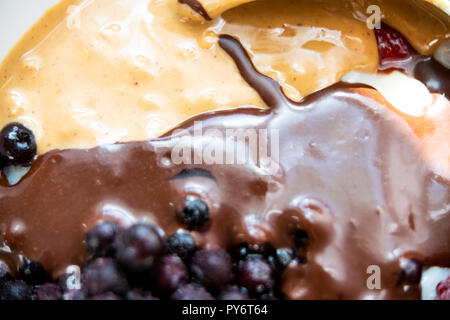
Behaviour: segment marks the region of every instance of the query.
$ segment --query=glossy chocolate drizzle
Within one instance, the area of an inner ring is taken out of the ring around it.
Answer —
[[[12,254],[2,254],[12,269],[16,268],[12,261],[19,253],[40,261],[56,275],[68,265],[81,263],[86,256],[83,241],[85,232],[101,220],[115,219],[126,225],[138,219],[150,220],[168,235],[183,227],[176,218],[175,212],[186,195],[195,195],[205,200],[211,209],[212,222],[207,230],[194,232],[199,245],[228,247],[244,241],[255,243],[269,242],[278,248],[293,246],[293,233],[296,228],[306,230],[310,237],[305,264],[292,265],[283,273],[283,292],[291,299],[417,298],[421,295],[416,285],[406,289],[398,283],[400,257],[417,257],[429,264],[450,266],[450,182],[432,173],[419,148],[419,140],[402,118],[362,92],[371,89],[338,84],[311,95],[298,104],[286,98],[277,82],[257,72],[247,54],[237,40],[223,35],[219,44],[235,61],[243,77],[261,96],[271,109],[265,110],[249,107],[203,114],[189,120],[159,139],[97,147],[89,150],[56,150],[38,157],[31,170],[18,185],[10,187],[3,176],[0,186],[0,239],[12,250]],[[196,151],[223,150],[223,159],[248,147],[249,160],[242,164],[218,164],[211,161],[178,164],[173,163],[173,151],[188,140],[194,144]],[[267,133],[268,154],[250,148],[250,140],[222,139],[230,129],[240,130],[257,129]],[[370,290],[367,286],[367,268],[373,264],[381,269],[381,290]],[[269,152],[279,142],[279,157]],[[196,135],[201,123],[203,135]]]

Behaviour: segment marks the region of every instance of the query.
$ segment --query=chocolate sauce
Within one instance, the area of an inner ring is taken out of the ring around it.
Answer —
[[[209,21],[212,20],[208,13],[203,6],[198,0],[178,0],[179,3],[188,5],[189,6],[197,13],[202,16],[205,20]]]
[[[208,229],[194,234],[200,245],[228,247],[245,241],[254,243],[269,242],[278,248],[294,246],[293,233],[298,227],[308,233],[307,263],[289,267],[283,276],[283,290],[290,299],[304,299],[419,298],[417,285],[405,291],[398,283],[400,256],[412,256],[431,264],[450,266],[450,182],[432,173],[421,152],[420,142],[403,119],[375,100],[363,94],[360,88],[338,84],[314,94],[299,103],[294,103],[285,97],[278,83],[256,71],[243,47],[233,37],[221,36],[220,45],[235,60],[240,72],[270,106],[268,110],[249,107],[203,114],[189,120],[159,139],[97,147],[89,150],[55,150],[38,157],[31,170],[17,186],[9,187],[5,178],[0,181],[0,238],[12,251],[11,257],[23,254],[32,259],[41,261],[55,276],[68,265],[81,263],[86,256],[83,240],[86,231],[102,220],[116,220],[126,225],[140,219],[151,221],[168,235],[183,227],[176,218],[175,211],[186,195],[197,195],[210,206],[211,225]],[[266,132],[268,151],[278,144],[279,155],[261,152],[263,143],[256,149],[251,148],[251,130]],[[368,268],[375,265],[381,268],[381,290],[371,290],[367,288]],[[249,158],[244,164],[218,164],[211,160],[226,159],[232,159],[244,146]],[[223,139],[231,129],[248,134],[248,139]],[[174,154],[186,156],[192,163],[174,164]],[[188,145],[186,141],[194,142],[195,150],[182,153],[178,147]],[[196,150],[211,156],[195,163]],[[203,135],[198,134],[200,123]]]

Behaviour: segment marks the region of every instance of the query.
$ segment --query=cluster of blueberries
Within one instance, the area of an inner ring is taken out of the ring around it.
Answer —
[[[274,249],[270,244],[253,245],[244,243],[234,247],[227,251],[220,248],[198,248],[191,234],[186,231],[180,231],[164,239],[155,227],[146,223],[137,223],[123,230],[116,222],[108,221],[100,223],[86,234],[86,244],[92,253],[91,257],[85,262],[78,280],[78,286],[73,286],[73,275],[67,273],[53,282],[40,263],[27,259],[14,279],[6,270],[0,269],[0,300],[123,300],[147,300],[162,299],[185,300],[209,300],[213,299],[234,300],[261,299],[283,299],[280,287],[280,277],[287,265],[294,262],[302,263],[306,260],[300,256],[295,248]],[[295,235],[297,245],[304,245],[307,240],[307,234],[299,230]]]

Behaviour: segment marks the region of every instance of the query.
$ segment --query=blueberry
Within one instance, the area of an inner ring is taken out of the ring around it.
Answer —
[[[133,290],[128,291],[125,296],[125,299],[128,300],[157,300],[149,291],[145,291],[137,289],[133,289]]]
[[[120,295],[125,293],[128,289],[128,284],[125,277],[114,260],[110,258],[97,258],[89,263],[84,269],[83,278],[83,285],[89,295],[93,296],[111,291]]]
[[[196,244],[193,238],[190,234],[182,232],[178,232],[168,237],[166,245],[166,252],[169,254],[175,254],[185,261],[189,261],[189,260],[195,252],[197,248]]]
[[[0,157],[5,165],[29,165],[36,155],[37,149],[35,138],[31,130],[19,123],[11,123],[4,127],[0,133]]]
[[[154,264],[152,272],[153,278],[156,285],[160,292],[164,294],[170,294],[178,288],[188,282],[189,278],[189,274],[187,269],[184,263],[181,258],[175,255],[168,255],[170,256],[165,256],[160,259]]]
[[[44,268],[40,263],[36,261],[32,261],[28,259],[25,259],[24,264],[20,267],[19,272],[20,278],[26,282],[32,285],[38,285],[46,283],[51,281],[50,277]]]
[[[144,272],[150,270],[155,259],[161,255],[164,249],[164,242],[155,227],[148,224],[140,223],[132,226],[118,235],[115,243],[117,260],[126,268],[130,271],[135,272]]]
[[[401,258],[400,261],[400,266],[402,270],[399,279],[399,283],[412,284],[416,284],[420,283],[422,272],[423,267],[423,263],[420,261],[416,259]]]
[[[15,281],[9,281],[4,283],[3,286],[0,286],[0,300],[32,300],[33,291],[32,286],[21,280]]]
[[[120,229],[117,223],[111,221],[107,221],[99,224],[89,231],[86,235],[86,243],[91,252],[98,256],[102,256],[107,255],[112,252],[112,245]]]
[[[221,300],[248,300],[250,299],[248,295],[248,293],[246,289],[238,286],[232,285],[234,286],[228,286],[219,294],[218,299]]]
[[[306,248],[309,242],[309,236],[307,232],[301,229],[299,229],[297,228],[294,232],[293,239],[294,237],[294,243],[297,249],[298,248]]]
[[[254,257],[248,257],[246,260],[242,261],[238,264],[237,273],[236,277],[239,284],[247,288],[251,293],[262,294],[267,292],[273,288],[274,286],[273,272],[270,263],[265,259],[261,257],[256,256]]]
[[[171,295],[171,299],[174,300],[214,300],[214,299],[210,293],[203,287],[196,284],[188,284],[179,288]]]
[[[35,291],[35,296],[36,300],[60,300],[62,297],[62,292],[61,288],[57,285],[52,283],[48,283],[38,287]]]
[[[202,200],[196,197],[192,196],[185,197],[185,204],[183,209],[177,214],[180,221],[184,224],[191,230],[195,230],[200,229],[205,226],[209,222],[209,218],[210,214],[208,205]]]
[[[191,266],[191,272],[194,279],[208,288],[216,288],[225,285],[231,281],[233,277],[233,269],[231,256],[225,251],[219,248],[215,249],[204,249],[196,252],[196,253],[192,259]]]
[[[106,292],[104,293],[103,293],[96,295],[91,298],[91,300],[121,300],[123,299],[114,293],[112,292]]]
[[[84,290],[78,289],[71,289],[73,290],[69,290],[63,293],[62,298],[64,300],[87,300],[87,296]]]
[[[7,270],[0,268],[0,288],[5,282],[9,281],[13,279],[11,275]]]

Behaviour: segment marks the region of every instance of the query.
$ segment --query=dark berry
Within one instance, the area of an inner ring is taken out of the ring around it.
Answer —
[[[91,300],[121,300],[123,299],[114,293],[112,292],[106,292],[104,293],[103,293],[96,295],[91,298]]]
[[[38,287],[35,291],[35,296],[36,300],[60,300],[62,297],[62,292],[61,288],[57,285],[52,283],[48,283]]]
[[[239,284],[245,287],[252,293],[262,294],[268,291],[273,288],[274,284],[273,273],[271,266],[268,261],[260,257],[250,257],[245,260],[240,262],[237,269],[237,280]]]
[[[450,275],[446,280],[439,283],[436,288],[436,300],[450,300]]]
[[[387,25],[383,23],[380,29],[375,29],[375,33],[378,45],[379,56],[380,60],[380,65],[382,68],[386,66],[391,62],[404,60],[411,56],[414,52],[414,50],[408,42],[399,32]]]
[[[423,267],[423,263],[420,261],[416,259],[401,258],[400,261],[400,265],[401,271],[400,275],[399,280],[400,283],[409,284],[416,284],[420,283],[422,272]]]
[[[189,260],[195,252],[197,248],[196,244],[193,238],[189,233],[182,232],[178,232],[168,237],[166,245],[166,252],[169,254],[175,254],[185,261],[189,261]]]
[[[20,278],[26,282],[32,285],[38,285],[46,283],[51,281],[50,277],[42,265],[38,262],[29,260],[30,259],[25,259],[24,264],[20,267],[19,272]]]
[[[189,196],[185,198],[185,202],[183,210],[178,212],[178,216],[181,222],[186,225],[189,229],[193,230],[200,229],[206,225],[209,221],[210,214],[208,205],[202,200],[193,196]]]
[[[221,300],[248,300],[250,299],[248,295],[248,293],[246,289],[238,286],[228,286],[219,294],[218,299]]]
[[[231,256],[225,251],[219,248],[215,248],[213,249],[204,249],[196,252],[196,253],[192,259],[191,266],[191,272],[194,279],[208,288],[214,288],[222,286],[230,282],[233,277],[233,269]]]
[[[184,263],[181,258],[175,255],[168,255],[170,256],[165,256],[160,259],[154,264],[152,272],[154,282],[161,293],[165,294],[170,294],[181,286],[188,282],[189,278],[189,274],[187,269]]]
[[[294,237],[294,243],[297,249],[298,248],[306,248],[309,242],[309,236],[307,232],[301,229],[296,229],[294,232],[293,239]]]
[[[12,280],[12,276],[11,275],[7,270],[0,268],[0,286],[1,286],[6,282]]]
[[[112,251],[111,245],[112,245],[120,229],[117,223],[111,221],[107,221],[97,225],[86,234],[86,243],[91,252],[99,256],[106,255]]]
[[[114,260],[110,258],[97,258],[89,263],[84,269],[83,278],[83,285],[89,295],[93,296],[110,291],[119,294],[124,294],[128,289],[128,284],[126,279]]]
[[[0,286],[0,300],[32,300],[33,291],[32,286],[21,280],[15,281],[9,281],[4,283],[3,286]]]
[[[87,297],[86,292],[80,289],[71,289],[73,290],[69,290],[63,293],[62,298],[64,300],[87,300]]]
[[[125,296],[125,299],[128,300],[158,300],[148,291],[143,291],[138,289],[134,289],[132,290],[127,292]]]
[[[174,292],[171,297],[172,300],[214,300],[214,299],[210,293],[203,287],[195,284],[188,284],[181,287]]]
[[[148,224],[140,223],[130,227],[119,235],[115,243],[116,251],[116,257],[119,262],[130,271],[139,272],[149,271],[152,266],[155,259],[161,255],[164,249],[164,242],[156,228]]]
[[[20,123],[11,123],[4,127],[0,134],[0,157],[5,165],[29,165],[36,155],[37,149],[35,138],[32,131]]]

